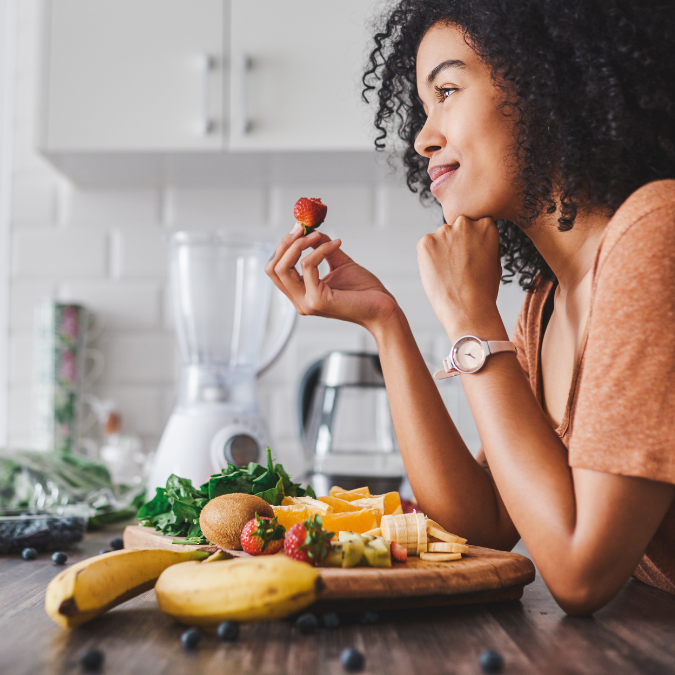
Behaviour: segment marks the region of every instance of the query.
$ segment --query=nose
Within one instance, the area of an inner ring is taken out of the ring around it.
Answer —
[[[436,152],[444,148],[446,143],[445,137],[434,123],[431,115],[428,116],[424,125],[417,137],[414,144],[415,151],[422,156],[429,158]]]

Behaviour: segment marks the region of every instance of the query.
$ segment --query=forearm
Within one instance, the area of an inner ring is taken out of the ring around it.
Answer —
[[[405,317],[400,311],[385,324],[371,330],[377,342],[398,442],[412,487],[423,511],[473,543],[498,548],[512,548],[518,537],[489,476],[478,464],[467,448],[451,419],[418,348]]]
[[[504,354],[490,359],[485,369],[473,375],[463,375],[464,385],[483,443],[483,447],[502,499],[548,587],[564,609],[572,613],[589,613],[606,603],[619,591],[634,569],[672,499],[672,487],[641,479],[570,469],[566,449],[551,427],[535,398],[515,356]]]

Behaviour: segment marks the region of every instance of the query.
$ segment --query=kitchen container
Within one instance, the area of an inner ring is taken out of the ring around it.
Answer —
[[[378,353],[335,351],[308,367],[300,385],[298,401],[301,435],[304,444],[306,461],[311,475],[310,481],[317,494],[326,494],[332,484],[348,489],[368,485],[372,493],[381,493],[399,489],[405,472],[393,425],[383,376]]]

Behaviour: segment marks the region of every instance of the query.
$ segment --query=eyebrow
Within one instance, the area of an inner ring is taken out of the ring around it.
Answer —
[[[463,61],[454,59],[450,59],[442,62],[432,69],[432,70],[427,77],[427,84],[431,84],[439,73],[443,70],[454,67],[457,68],[466,68],[466,65]]]

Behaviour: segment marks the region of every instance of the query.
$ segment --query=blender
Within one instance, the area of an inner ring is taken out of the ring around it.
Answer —
[[[274,362],[288,341],[295,322],[296,312],[291,302],[273,286],[263,269],[275,249],[276,244],[232,239],[225,231],[177,232],[169,238],[169,273],[176,333],[182,361],[178,400],[160,441],[148,483],[148,494],[152,496],[156,488],[165,486],[167,478],[173,473],[198,485],[207,481],[210,475],[226,467],[228,462],[241,466],[260,459],[264,448],[270,444],[267,428],[261,412],[256,389],[256,377]],[[270,312],[272,297],[279,300],[275,312]],[[264,343],[266,329],[271,338]]]

